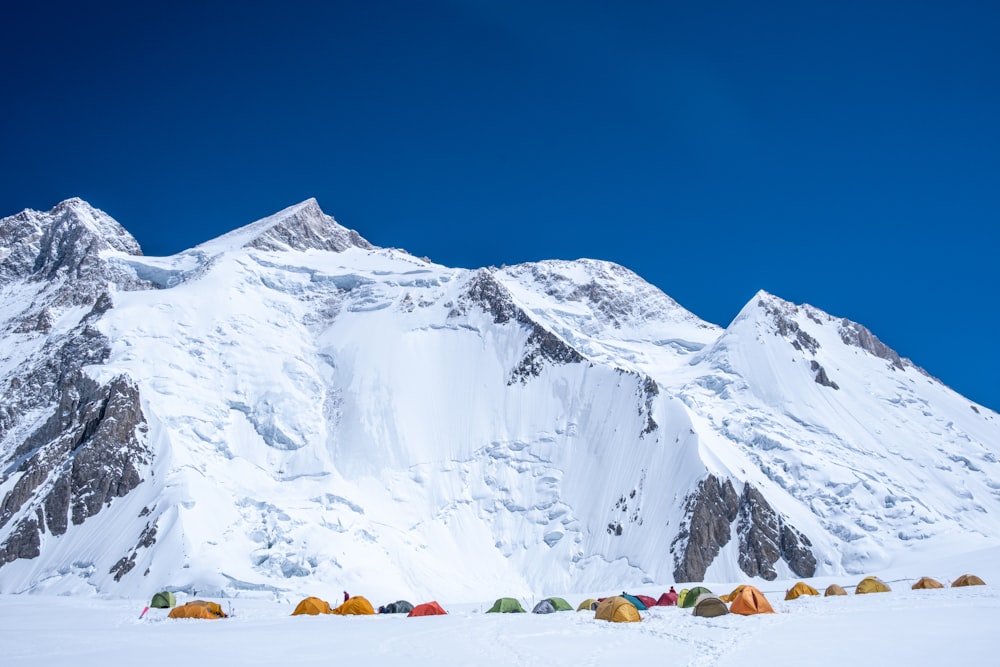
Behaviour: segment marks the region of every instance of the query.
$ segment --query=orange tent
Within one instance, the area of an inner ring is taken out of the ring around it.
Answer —
[[[923,589],[944,588],[943,584],[932,578],[928,577],[923,577],[911,586],[912,590]]]
[[[985,582],[976,575],[966,574],[961,576],[952,583],[951,586],[956,587],[974,585],[985,585]]]
[[[768,601],[761,591],[755,587],[750,585],[744,585],[730,604],[730,612],[743,615],[750,615],[764,613],[774,613],[773,609]]]
[[[786,592],[785,600],[794,600],[801,596],[806,595],[815,596],[819,595],[817,590],[804,582],[799,581],[793,587]]]
[[[636,607],[628,600],[620,596],[616,596],[603,599],[595,611],[595,619],[606,620],[612,622],[640,622],[641,618]]]
[[[374,615],[375,611],[370,602],[365,598],[361,596],[356,596],[349,599],[341,605],[331,611],[332,614],[339,615]]]
[[[169,614],[168,618],[185,618],[212,619],[227,618],[220,605],[214,602],[200,600],[196,600],[186,603],[185,605],[174,607]]]
[[[443,615],[448,613],[435,601],[432,602],[420,604],[416,606],[408,613],[408,617],[438,615]]]
[[[301,615],[305,614],[310,615],[327,614],[331,614],[332,610],[328,602],[316,597],[307,597],[300,602],[292,613],[292,615]]]

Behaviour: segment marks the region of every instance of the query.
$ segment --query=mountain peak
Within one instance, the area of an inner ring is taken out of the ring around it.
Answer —
[[[309,250],[321,250],[341,252],[352,247],[371,249],[375,247],[353,230],[343,227],[331,216],[324,213],[315,198],[310,198],[220,237],[203,245],[216,245],[223,244],[229,248],[251,248],[270,251]]]

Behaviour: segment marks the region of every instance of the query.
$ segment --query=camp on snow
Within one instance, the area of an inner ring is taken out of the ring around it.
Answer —
[[[976,585],[985,585],[985,582],[979,576],[968,574],[964,574],[957,579],[950,585],[953,587]]]
[[[800,581],[786,591],[785,600],[794,600],[804,595],[811,596],[818,596],[819,594],[817,590],[804,582]]]
[[[408,617],[413,617],[437,615],[443,615],[448,614],[435,600],[427,603],[418,604],[408,613]]]
[[[774,611],[768,600],[760,590],[753,586],[749,585],[744,585],[730,604],[730,611],[735,614],[746,615],[774,613]]]
[[[408,613],[414,609],[414,605],[406,600],[398,600],[398,601],[384,605],[379,609],[379,613],[385,613],[389,614],[398,613]]]
[[[611,622],[640,622],[641,618],[637,609],[633,604],[626,599],[620,596],[606,598],[600,602],[595,612],[595,619],[604,620]]]
[[[201,600],[189,601],[184,605],[174,607],[169,614],[169,618],[179,618],[214,619],[227,618],[220,605],[214,602]]]
[[[317,597],[307,597],[296,606],[291,615],[308,615],[331,614],[332,610],[328,602]]]
[[[716,617],[730,613],[726,603],[713,594],[702,594],[696,601],[692,611],[694,616],[707,617]]]
[[[855,594],[864,594],[882,592],[890,592],[891,588],[887,584],[876,577],[870,576],[862,580],[856,587]]]
[[[936,580],[930,577],[922,577],[915,583],[911,587],[912,590],[927,589],[944,588],[943,584]]]
[[[149,606],[153,608],[171,608],[176,606],[176,599],[173,593],[168,591],[163,591],[157,593],[153,596]]]
[[[350,598],[341,605],[331,611],[332,614],[339,615],[374,615],[375,611],[370,602],[365,598],[361,596],[355,596]]]
[[[508,597],[497,599],[494,604],[486,613],[526,613],[525,611],[517,599]]]
[[[697,586],[689,590],[682,590],[681,594],[678,601],[678,606],[685,608],[690,608],[694,606],[699,596],[706,594],[714,594],[708,589],[701,586]]]

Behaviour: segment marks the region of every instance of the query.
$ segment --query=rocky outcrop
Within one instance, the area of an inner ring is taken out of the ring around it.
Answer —
[[[731,480],[721,481],[711,474],[699,483],[697,490],[685,500],[686,519],[670,548],[675,558],[674,577],[675,581],[701,581],[710,565],[732,538],[733,521],[739,542],[739,566],[749,577],[760,577],[769,581],[778,577],[774,565],[782,559],[798,577],[812,577],[816,571],[816,562],[809,540],[771,507],[765,498],[752,484],[746,483],[741,494],[737,494]]]
[[[103,387],[79,372],[65,381],[59,403],[47,421],[21,444],[14,453],[13,463],[0,480],[0,484],[17,478],[0,503],[0,530],[13,521],[17,524],[0,547],[0,565],[18,558],[30,558],[38,555],[39,534],[47,530],[57,536],[66,532],[70,523],[77,525],[99,512],[115,498],[124,496],[142,482],[142,472],[151,463],[151,453],[145,441],[147,426],[140,404],[138,390],[126,377],[118,376]]]
[[[251,226],[258,225],[264,228],[246,247],[270,251],[297,250],[320,250],[340,252],[353,247],[372,249],[372,245],[355,231],[341,226],[330,216],[323,213],[315,199],[309,199],[302,203],[284,210]]]
[[[807,351],[812,354],[816,353],[820,346],[818,341],[800,327],[792,316],[796,311],[795,306],[778,300],[772,297],[770,301],[763,299],[758,300],[758,306],[764,310],[770,317],[775,327],[775,331],[782,337],[790,340],[792,347],[799,351]]]
[[[739,496],[730,480],[721,481],[711,474],[700,482],[696,491],[687,497],[685,504],[686,519],[671,546],[675,564],[673,574],[675,581],[702,581],[708,567],[731,538],[730,524],[737,518],[739,506]]]
[[[584,362],[585,358],[578,351],[552,332],[541,326],[516,304],[507,288],[494,278],[490,270],[482,269],[474,275],[464,296],[449,315],[456,316],[467,313],[469,307],[474,306],[480,308],[492,316],[494,323],[501,324],[513,321],[529,329],[529,334],[521,360],[514,369],[508,384],[523,382],[540,374],[546,363],[563,364]]]
[[[839,385],[829,378],[823,366],[815,360],[811,360],[810,364],[810,368],[815,374],[814,378],[816,383],[839,391]]]

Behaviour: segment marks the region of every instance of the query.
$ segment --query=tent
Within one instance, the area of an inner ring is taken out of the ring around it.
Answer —
[[[885,583],[876,577],[870,576],[862,580],[856,587],[856,594],[862,594],[882,592],[890,592],[891,588]]]
[[[825,591],[824,596],[842,596],[847,595],[846,590],[841,586],[837,584],[832,584],[827,587]]]
[[[672,589],[671,590],[662,594],[656,602],[657,606],[677,606],[678,596],[677,592]]]
[[[721,600],[728,603],[733,601],[737,597],[739,593],[744,587],[744,585],[738,585],[732,592],[727,595],[723,595],[719,596]]]
[[[171,608],[176,606],[176,599],[173,593],[168,591],[163,591],[157,593],[153,596],[149,606],[153,608]]]
[[[704,594],[714,594],[705,587],[698,586],[686,591],[682,591],[678,604],[678,606],[685,608],[690,608],[694,606],[697,601],[698,597]]]
[[[819,595],[817,590],[804,582],[798,581],[793,587],[786,591],[785,600],[794,600],[804,595],[815,596]]]
[[[923,577],[911,586],[912,590],[925,589],[944,588],[943,584],[933,578],[927,577]]]
[[[398,601],[384,605],[379,613],[408,613],[413,610],[414,606],[412,603],[404,600],[398,600]]]
[[[374,615],[375,611],[370,602],[362,596],[355,596],[350,598],[338,607],[332,610],[331,614],[340,615]]]
[[[448,613],[435,601],[432,601],[427,603],[419,604],[412,609],[408,614],[408,617],[439,615],[444,615]]]
[[[604,599],[598,606],[595,612],[595,619],[605,620],[611,622],[640,622],[641,618],[636,607],[624,597],[616,596]]]
[[[199,600],[194,600],[183,605],[174,607],[169,614],[169,618],[186,618],[209,619],[227,618],[220,605],[214,602]]]
[[[635,606],[638,611],[647,610],[648,606],[641,601],[638,597],[628,594],[624,593],[619,597],[623,597]]]
[[[726,604],[719,597],[712,594],[704,594],[699,596],[693,608],[693,615],[703,617],[714,617],[724,615],[729,613]]]
[[[298,604],[291,615],[301,615],[305,614],[309,615],[328,614],[333,612],[328,602],[316,597],[307,597]]]
[[[651,596],[643,595],[634,595],[648,608],[656,606],[657,600]]]
[[[496,600],[494,604],[486,613],[525,613],[525,611],[517,599],[507,597],[509,598],[500,598]]]
[[[730,611],[735,614],[748,615],[767,613],[774,613],[774,610],[762,592],[754,586],[746,585],[739,592],[730,605]]]
[[[682,607],[682,602],[683,602],[687,594],[689,589],[684,588],[679,592],[677,605]]]
[[[533,609],[533,613],[550,613],[558,611],[571,611],[574,609],[564,599],[557,597],[550,597],[539,602]]]
[[[966,574],[961,576],[952,583],[951,586],[956,587],[974,585],[985,585],[985,582],[976,575]]]
[[[577,607],[576,611],[587,610],[595,610],[599,602],[595,599],[586,599]]]

